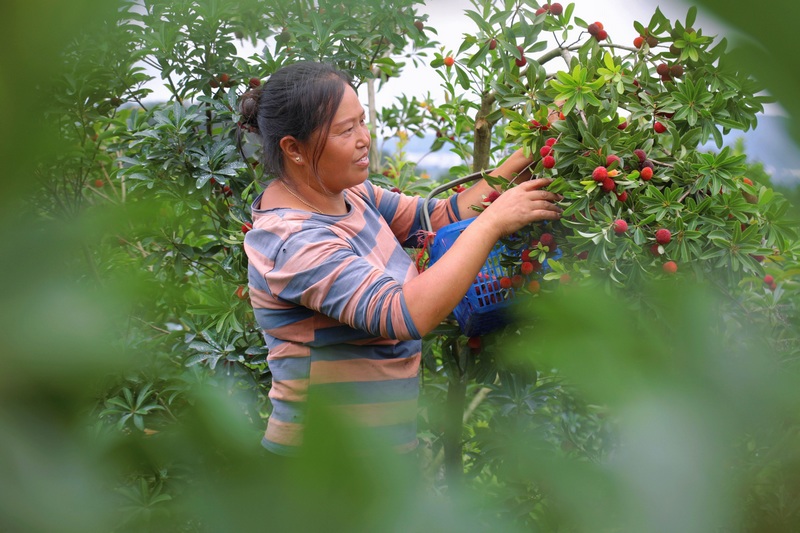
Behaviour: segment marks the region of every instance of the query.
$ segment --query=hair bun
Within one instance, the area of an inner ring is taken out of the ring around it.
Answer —
[[[258,132],[258,126],[257,119],[260,97],[262,93],[263,86],[261,86],[247,91],[242,95],[239,106],[239,110],[242,118],[240,125],[252,132]]]

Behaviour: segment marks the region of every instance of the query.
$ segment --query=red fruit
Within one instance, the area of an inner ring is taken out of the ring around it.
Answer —
[[[576,255],[576,256],[578,259],[583,260],[587,259],[589,254],[588,250],[585,250]]]
[[[515,59],[515,62],[518,67],[522,67],[526,65],[527,61],[524,55],[524,50],[521,46],[517,46],[517,50],[518,48],[520,55],[521,53],[521,58],[517,59]]]
[[[532,273],[533,271],[533,265],[531,262],[527,261],[523,261],[521,265],[520,270],[523,275],[528,275]]]
[[[453,65],[455,61],[453,57],[451,56],[446,56],[443,61],[445,66],[447,67],[451,67]]]
[[[209,85],[213,88],[217,88],[220,86],[218,80],[214,78],[213,78],[209,81]]]
[[[657,244],[652,244],[650,247],[650,251],[653,255],[658,256],[660,255],[659,245]]]
[[[648,45],[652,48],[656,46],[659,42],[657,38],[651,35],[650,35],[646,37],[646,41]]]
[[[557,139],[555,138],[549,138],[545,141],[545,145],[548,146],[552,147],[555,143],[556,145]]]
[[[774,281],[773,283],[769,285],[769,289],[772,291],[775,291],[777,287],[777,285]]]
[[[771,275],[765,275],[763,279],[763,282],[768,285],[770,285],[774,283],[775,281],[773,276]]]
[[[530,250],[528,249],[524,249],[521,253],[521,260],[524,262],[529,262],[530,260]]]
[[[608,178],[608,173],[606,168],[602,166],[597,166],[592,173],[593,180],[598,182],[602,182]]]
[[[512,287],[512,281],[510,277],[505,276],[500,278],[499,282],[502,289],[508,289]]]
[[[547,11],[544,7],[540,7],[535,11],[535,15],[540,15],[546,13]]]
[[[497,42],[494,38],[489,41],[489,50],[495,50],[497,45]]]
[[[684,70],[683,66],[679,64],[675,64],[670,67],[670,75],[675,78],[680,78],[683,76]]]
[[[543,233],[540,238],[539,241],[542,245],[547,247],[551,251],[554,249],[555,239],[553,235],[549,233]]]
[[[479,350],[481,347],[481,338],[476,336],[475,336],[468,338],[467,345],[468,347],[473,350]]]
[[[105,182],[103,179],[97,179],[94,181],[94,185],[96,188],[100,188],[104,186]]]
[[[664,132],[667,131],[667,127],[663,124],[660,122],[656,121],[654,125],[654,131],[659,134]]]
[[[243,234],[245,234],[249,232],[253,227],[251,223],[247,222],[241,226],[241,230]]]
[[[746,177],[744,177],[742,181],[746,184],[752,186],[753,186],[753,181]]]
[[[677,272],[678,268],[677,264],[673,261],[668,261],[662,265],[662,268],[665,273],[669,274],[673,274]]]
[[[259,78],[255,77],[251,77],[249,80],[249,85],[251,88],[255,88],[261,85],[261,81]]]
[[[655,236],[657,243],[664,245],[668,244],[671,240],[671,233],[667,228],[662,228],[656,231]]]
[[[656,72],[661,76],[669,75],[670,71],[670,66],[665,63],[659,63],[656,68]]]
[[[762,255],[751,255],[751,257],[755,260],[760,263],[764,261],[765,259],[766,258]]]
[[[402,192],[401,189],[395,186],[390,189],[390,191],[396,193],[400,193]]]
[[[501,194],[497,191],[493,191],[487,195],[484,199],[484,203],[491,203],[495,201],[500,195]]]
[[[608,35],[606,31],[602,29],[600,30],[599,30],[595,36],[595,37],[598,41],[602,41],[607,39]]]
[[[607,156],[606,161],[606,167],[610,167],[614,162],[616,162],[620,164],[617,166],[621,166],[621,161],[619,157],[616,155],[612,154]]]
[[[418,31],[422,31],[424,28],[425,27],[423,21],[419,20],[416,20],[413,24],[416,28]]]
[[[628,229],[628,225],[626,221],[622,219],[618,219],[614,221],[613,226],[615,233],[620,234],[626,233]]]
[[[610,178],[606,178],[602,183],[602,189],[606,192],[610,192],[615,190],[616,188],[616,184],[614,180]]]
[[[224,185],[222,188],[222,191],[224,195],[228,197],[232,195],[232,191],[230,187],[228,185]]]
[[[644,162],[647,158],[646,154],[643,150],[639,149],[635,149],[637,150],[634,150],[634,155],[636,155],[640,162]]]
[[[596,36],[601,29],[601,27],[595,22],[596,23],[589,24],[587,28],[588,33],[593,36]]]
[[[623,202],[623,203],[627,200],[628,196],[628,195],[627,191],[622,191],[622,193],[616,195],[619,202]]]
[[[633,43],[634,47],[638,48],[642,48],[643,45],[645,41],[644,37],[640,36],[638,36],[634,39]]]
[[[527,287],[530,292],[534,293],[538,293],[540,289],[540,282],[537,280],[532,280],[528,285]]]
[[[543,158],[542,161],[544,168],[550,169],[554,167],[556,163],[555,158],[552,156],[548,155]]]
[[[563,6],[559,3],[554,3],[550,5],[549,10],[552,15],[556,16],[560,15],[563,11]]]
[[[571,278],[570,274],[566,273],[565,273],[561,275],[559,279],[561,284],[566,284],[570,283],[571,279]]]
[[[223,73],[218,76],[218,78],[219,82],[223,84],[227,83],[230,81],[230,77],[227,73]]]
[[[511,283],[513,288],[517,289],[521,288],[525,281],[523,276],[518,274],[514,275],[513,275],[511,279]]]
[[[648,167],[644,167],[641,171],[641,176],[643,180],[648,181],[653,177],[653,171],[652,169]]]
[[[628,125],[627,121],[623,121],[622,123],[618,124],[617,128],[620,130],[624,130],[626,129]]]
[[[238,286],[235,292],[236,296],[240,299],[246,299],[248,295],[246,290],[245,287],[240,285],[241,286]]]
[[[550,146],[546,145],[540,149],[540,154],[543,158],[544,157],[550,154],[552,150]]]

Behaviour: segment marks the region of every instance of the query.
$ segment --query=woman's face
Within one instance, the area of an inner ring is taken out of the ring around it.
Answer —
[[[326,139],[315,139],[325,144],[317,166],[319,178],[329,191],[336,193],[364,182],[369,174],[369,151],[371,140],[370,133],[365,123],[365,111],[352,87],[347,85],[341,101],[333,119]]]

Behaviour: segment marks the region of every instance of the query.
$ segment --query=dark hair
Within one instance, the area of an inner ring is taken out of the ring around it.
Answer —
[[[244,94],[240,100],[241,126],[259,134],[262,146],[261,160],[265,173],[281,178],[285,170],[280,141],[286,136],[291,136],[301,143],[307,143],[315,131],[321,129],[320,141],[312,148],[311,167],[316,175],[317,164],[325,145],[331,123],[344,94],[346,84],[354,88],[350,76],[329,64],[313,62],[299,62],[281,68],[272,74],[263,85]]]

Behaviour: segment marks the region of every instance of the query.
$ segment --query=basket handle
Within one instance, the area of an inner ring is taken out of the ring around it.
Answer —
[[[428,232],[432,232],[432,226],[428,207],[432,198],[452,188],[465,183],[475,181],[482,178],[484,174],[490,172],[495,169],[489,169],[472,173],[440,185],[431,190],[425,198],[424,197],[422,208],[422,225],[424,230]]]

